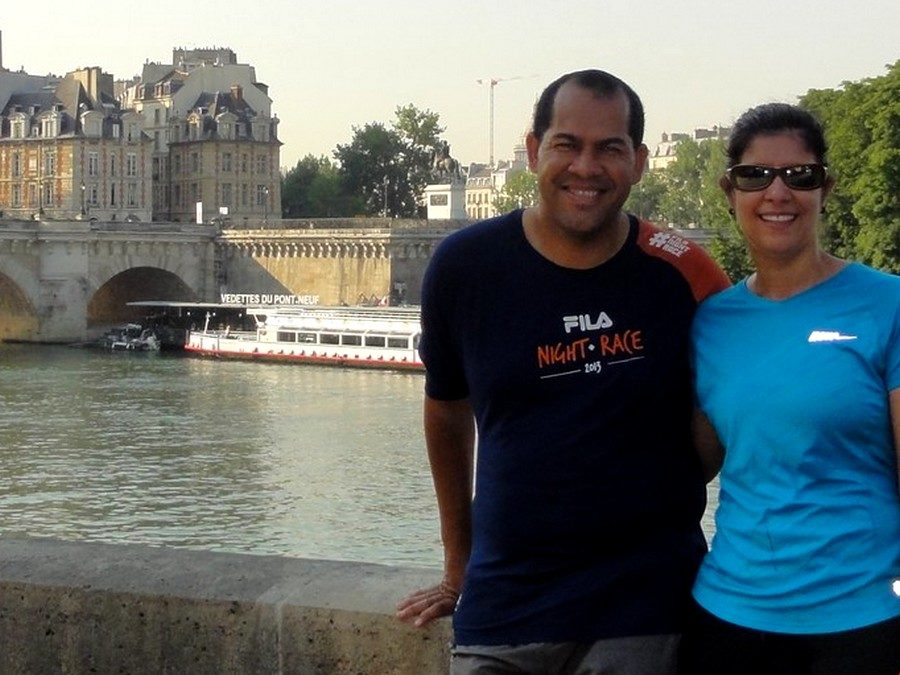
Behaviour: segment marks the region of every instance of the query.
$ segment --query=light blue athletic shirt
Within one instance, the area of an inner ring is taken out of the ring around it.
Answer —
[[[830,279],[789,299],[774,302],[754,295],[744,282],[709,299],[698,310],[692,333],[699,404],[712,422],[726,451],[716,521],[717,531],[694,587],[694,597],[708,611],[729,622],[754,629],[786,633],[825,633],[862,627],[900,615],[900,499],[887,392],[900,387],[900,279],[857,264],[850,264]]]

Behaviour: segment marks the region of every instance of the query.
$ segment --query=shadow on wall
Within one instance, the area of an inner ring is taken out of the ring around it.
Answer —
[[[194,291],[175,274],[158,268],[148,267],[136,267],[115,275],[100,287],[92,296],[87,307],[87,327],[92,328],[105,327],[131,321],[138,321],[146,315],[146,309],[130,307],[126,304],[130,302],[154,300],[195,302],[199,299]]]
[[[35,309],[20,288],[8,277],[0,273],[0,341],[30,340],[34,338],[39,326]]]

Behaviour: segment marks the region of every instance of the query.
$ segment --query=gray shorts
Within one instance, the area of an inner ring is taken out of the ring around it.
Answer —
[[[512,646],[456,646],[451,651],[450,675],[675,675],[680,634],[658,635],[603,639],[590,644],[572,643],[536,643]]]

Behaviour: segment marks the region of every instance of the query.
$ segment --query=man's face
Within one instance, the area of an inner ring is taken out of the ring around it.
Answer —
[[[628,99],[621,93],[601,98],[574,82],[567,82],[558,91],[554,102],[552,122],[540,141],[530,133],[527,139],[529,166],[537,175],[540,194],[539,216],[542,221],[557,227],[565,237],[588,239],[609,230],[616,222],[632,185],[640,180],[647,154],[646,145],[635,149],[628,134]]]

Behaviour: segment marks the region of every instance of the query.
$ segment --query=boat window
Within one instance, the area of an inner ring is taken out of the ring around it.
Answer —
[[[323,344],[340,344],[340,337],[338,334],[334,334],[322,333],[320,341]]]
[[[385,347],[386,342],[386,338],[383,336],[365,336],[365,346],[376,347]]]
[[[341,344],[346,345],[354,346],[358,346],[362,344],[362,335],[343,335],[341,340]]]
[[[388,347],[393,348],[400,348],[405,349],[409,347],[409,341],[408,337],[389,337],[388,340]]]
[[[282,342],[295,342],[296,334],[292,332],[282,331],[277,331],[277,341]]]
[[[314,333],[301,332],[297,334],[297,341],[303,343],[316,343],[316,334]]]

